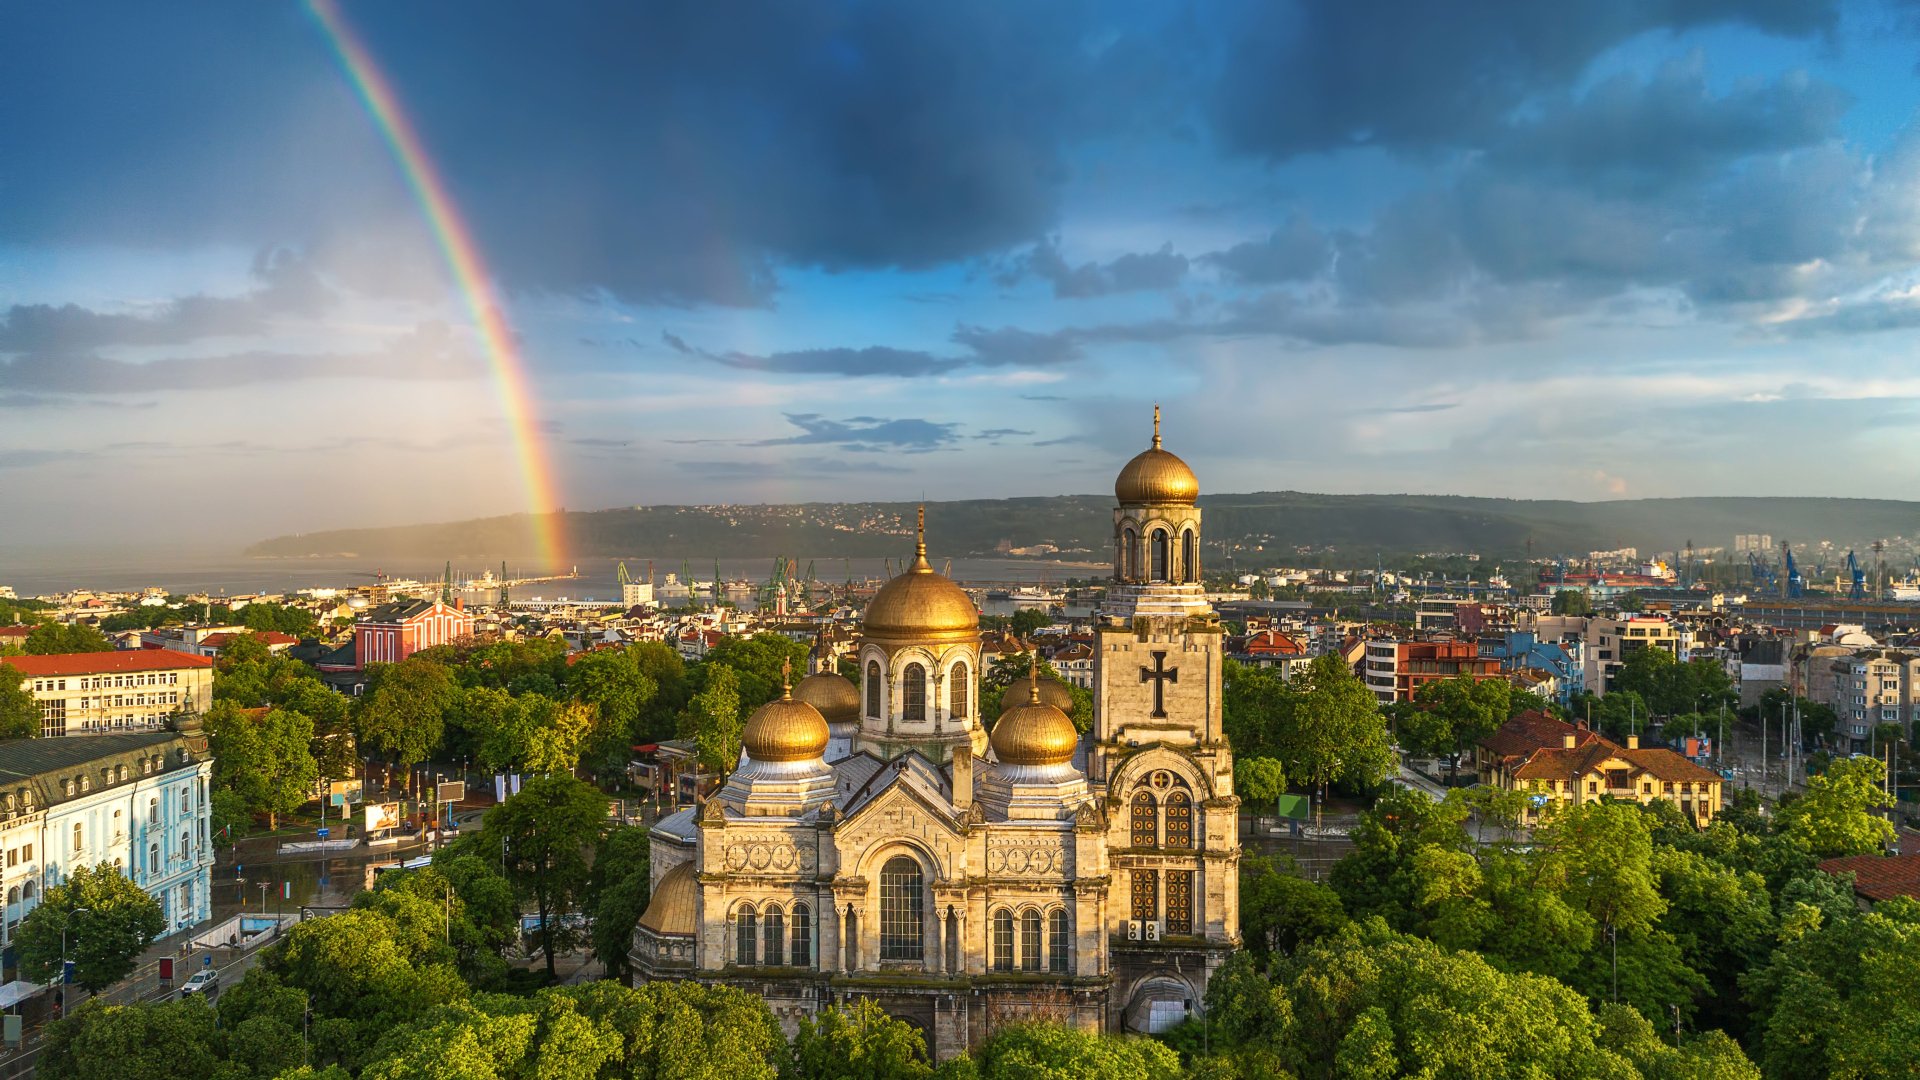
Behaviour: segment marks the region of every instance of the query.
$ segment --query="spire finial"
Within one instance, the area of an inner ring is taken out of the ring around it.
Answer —
[[[783,700],[791,700],[791,656],[783,658],[782,669]]]
[[[924,503],[917,508],[917,518],[916,533],[917,537],[916,550],[917,557],[921,562],[925,562],[927,552],[925,538],[925,514]]]
[[[1160,429],[1161,422],[1160,407],[1157,403],[1154,405],[1152,449],[1160,449],[1162,444]]]

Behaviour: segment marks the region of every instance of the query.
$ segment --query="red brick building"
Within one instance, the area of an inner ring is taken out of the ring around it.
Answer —
[[[1504,678],[1497,658],[1479,656],[1477,641],[1452,639],[1403,641],[1376,639],[1367,641],[1364,662],[1364,681],[1382,705],[1411,701],[1422,685],[1467,674],[1477,680]]]
[[[362,670],[370,663],[395,663],[419,651],[473,637],[474,618],[463,610],[463,604],[448,606],[436,600],[412,599],[392,602],[372,610],[355,625],[352,657],[349,664],[336,654],[324,659],[317,665],[323,670]]]

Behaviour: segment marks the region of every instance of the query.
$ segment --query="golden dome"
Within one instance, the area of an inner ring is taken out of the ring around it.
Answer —
[[[1076,703],[1067,686],[1060,680],[1050,677],[1038,677],[1037,682],[1040,703],[1054,707],[1071,716]],[[1033,675],[1016,680],[1007,687],[1002,699],[1002,715],[1013,708],[1029,702],[1031,686],[1035,680]]]
[[[1028,691],[1028,700],[1004,711],[991,731],[990,744],[999,762],[1014,765],[1050,766],[1071,763],[1080,738],[1068,714],[1042,701],[1040,688],[1032,680],[1013,684],[1015,688],[1025,687]]]
[[[762,706],[749,717],[742,734],[742,746],[753,760],[759,762],[784,762],[808,760],[823,757],[829,738],[829,730],[823,715],[812,705],[795,699],[789,686],[780,699]]]
[[[676,866],[664,875],[651,894],[649,906],[638,921],[638,926],[660,935],[693,935],[695,931],[697,887],[693,864],[688,860]]]
[[[916,559],[904,572],[894,577],[878,590],[864,612],[862,626],[864,635],[924,641],[973,637],[978,633],[978,612],[969,596],[948,578],[934,571],[927,559],[924,537],[924,512],[922,508]]]
[[[794,686],[792,692],[794,700],[813,706],[828,723],[858,719],[861,704],[859,691],[851,681],[835,672],[821,671],[808,676]]]
[[[1156,404],[1154,414],[1154,432],[1150,448],[1135,456],[1121,471],[1115,481],[1116,499],[1123,504],[1193,504],[1199,495],[1199,485],[1196,476],[1182,459],[1161,447],[1159,408]]]

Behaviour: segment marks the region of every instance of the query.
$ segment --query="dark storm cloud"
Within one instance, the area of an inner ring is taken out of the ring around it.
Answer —
[[[1055,297],[1066,299],[1090,298],[1129,292],[1173,289],[1180,284],[1189,266],[1189,259],[1172,251],[1171,243],[1154,252],[1125,254],[1105,263],[1088,262],[1073,267],[1062,254],[1056,238],[1047,238],[1017,260],[997,278],[1002,284],[1011,285],[1028,276],[1038,277],[1051,283]]]
[[[257,334],[278,317],[317,315],[333,301],[333,294],[304,260],[288,251],[270,251],[257,256],[251,271],[261,287],[238,297],[190,296],[171,301],[146,316],[103,313],[72,305],[12,305],[0,319],[0,353],[86,353],[106,346],[183,344],[208,338]]]
[[[1599,84],[1578,100],[1557,97],[1495,146],[1492,159],[1503,169],[1545,174],[1596,187],[1633,192],[1657,191],[1717,173],[1728,162],[1755,154],[1782,152],[1818,144],[1831,136],[1853,99],[1845,91],[1797,72],[1769,82],[1751,81],[1718,98],[1708,92],[1703,54],[1667,63],[1649,78],[1625,71]]]
[[[229,388],[233,386],[329,379],[431,380],[473,378],[487,374],[483,365],[453,340],[444,326],[428,325],[394,340],[384,350],[339,354],[293,354],[261,350],[133,362],[86,354],[28,353],[0,362],[0,390],[48,394],[98,395]]]
[[[1069,143],[1137,120],[1182,63],[1144,20],[1089,3],[1001,6],[885,4],[555,5],[431,0],[412,5],[349,4],[348,14],[389,76],[499,273],[511,286],[576,293],[602,289],[630,301],[765,303],[778,265],[924,268],[1007,248],[1052,226]],[[0,100],[22,103],[0,128],[0,161],[33,161],[33,169],[8,170],[0,233],[20,240],[138,243],[287,242],[335,252],[337,238],[414,217],[392,166],[310,19],[280,4],[168,10],[128,3],[111,15],[57,5],[12,7],[0,29]],[[192,54],[191,78],[177,61]]]
[[[1302,215],[1295,215],[1287,224],[1264,239],[1244,242],[1226,250],[1205,257],[1205,261],[1217,266],[1231,277],[1248,283],[1269,284],[1311,278],[1327,269],[1332,247],[1330,239]]]
[[[803,430],[801,434],[784,438],[766,439],[744,444],[753,446],[840,445],[854,449],[869,450],[887,447],[912,452],[926,452],[958,441],[958,424],[934,422],[917,418],[894,419],[860,416],[835,421],[812,413],[784,413],[789,422]]]
[[[1079,350],[1069,339],[1012,328],[990,329],[961,325],[949,338],[968,351],[952,356],[884,346],[840,347],[785,351],[762,355],[731,351],[722,352],[695,347],[670,332],[662,332],[662,341],[673,351],[739,369],[787,375],[814,375],[918,377],[946,374],[965,367],[1048,367],[1078,359]]]
[[[1566,0],[1546,5],[1528,0],[1470,0],[1441,4],[1418,0],[1333,3],[1248,0],[1238,10],[1214,104],[1214,120],[1230,146],[1245,152],[1278,159],[1365,143],[1417,149],[1475,144],[1504,125],[1514,110],[1538,93],[1562,91],[1600,53],[1645,31],[1717,24],[1741,24],[1780,35],[1807,36],[1829,31],[1837,20],[1835,0]]]

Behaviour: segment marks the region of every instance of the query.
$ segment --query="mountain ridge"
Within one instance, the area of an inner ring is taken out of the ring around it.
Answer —
[[[1874,539],[1904,538],[1920,530],[1920,501],[1794,496],[1696,496],[1586,502],[1444,495],[1375,494],[1343,495],[1273,491],[1206,495],[1199,499],[1208,549],[1229,542],[1243,551],[1293,552],[1301,548],[1401,555],[1469,551],[1506,558],[1531,550],[1540,557],[1635,546],[1643,555],[1680,549],[1690,540],[1699,548],[1731,547],[1736,533],[1766,533],[1802,548],[1825,541],[1862,550]],[[792,554],[874,557],[897,555],[912,531],[914,501],[672,505],[557,512],[569,558],[631,556],[748,558]],[[1113,501],[1108,495],[1062,495],[928,502],[929,544],[945,556],[991,556],[1051,543],[1063,554],[1093,553],[1102,558],[1111,537]],[[459,521],[293,534],[263,539],[245,549],[250,556],[287,557],[348,555],[387,558],[516,557],[537,552],[533,514],[515,514]]]

